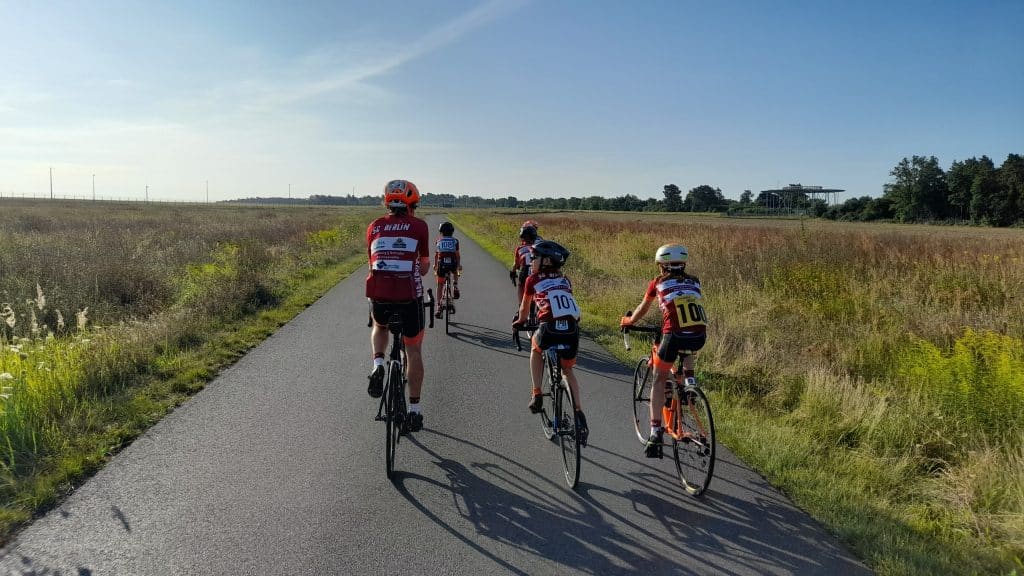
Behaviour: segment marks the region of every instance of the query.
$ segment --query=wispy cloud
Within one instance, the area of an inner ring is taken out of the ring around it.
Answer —
[[[398,49],[374,56],[366,56],[364,60],[341,69],[329,71],[293,86],[281,89],[277,87],[259,102],[265,106],[283,105],[297,102],[344,90],[359,89],[366,81],[383,75],[399,67],[455,42],[470,32],[516,10],[526,4],[529,0],[491,0],[432,30],[420,38],[407,43],[388,43],[386,50]],[[315,60],[326,60],[321,55]]]

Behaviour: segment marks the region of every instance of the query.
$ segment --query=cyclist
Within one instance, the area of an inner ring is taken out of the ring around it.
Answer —
[[[628,326],[642,319],[656,300],[662,312],[662,338],[660,346],[654,357],[654,385],[664,384],[665,395],[664,406],[668,407],[671,401],[672,388],[667,378],[680,353],[686,354],[683,364],[684,376],[691,383],[694,374],[692,353],[704,347],[706,336],[706,318],[700,302],[702,295],[701,285],[698,278],[686,272],[688,249],[680,244],[667,244],[659,247],[654,258],[660,269],[660,275],[649,283],[643,299],[630,316],[622,317],[621,326]],[[656,406],[653,388],[650,409],[651,435],[645,447],[645,455],[649,458],[663,458],[661,407]]]
[[[519,233],[520,243],[514,250],[514,263],[513,267],[510,271],[510,277],[515,284],[518,278],[518,297],[517,302],[521,302],[523,297],[523,291],[526,277],[529,275],[531,266],[531,250],[533,245],[539,238],[537,230],[536,223],[531,220],[526,220],[521,228]]]
[[[458,239],[453,237],[454,227],[452,223],[445,221],[439,227],[440,237],[436,242],[434,264],[437,286],[437,293],[439,297],[443,294],[443,284],[448,273],[452,273],[453,283],[453,299],[459,299],[460,295],[458,280],[462,270]],[[442,306],[438,308],[434,317],[441,318],[443,314]]]
[[[429,271],[429,231],[426,222],[413,215],[421,197],[414,183],[404,180],[393,180],[385,186],[383,203],[389,213],[373,221],[367,228],[367,247],[369,259],[369,274],[366,280],[366,295],[372,304],[373,328],[371,338],[373,357],[373,368],[369,376],[368,395],[379,399],[383,391],[385,349],[389,341],[388,320],[394,313],[402,318],[402,331],[406,354],[406,374],[409,384],[409,412],[407,424],[410,431],[421,430],[423,420],[420,408],[420,396],[424,373],[421,350],[424,328],[423,287],[421,277]]]
[[[541,383],[544,366],[543,351],[555,345],[567,345],[566,349],[557,350],[563,372],[577,402],[575,407],[576,427],[580,437],[581,444],[585,444],[589,433],[586,418],[583,412],[578,381],[574,373],[579,341],[578,323],[580,318],[580,311],[572,293],[571,281],[560,271],[570,252],[554,241],[542,240],[532,246],[531,274],[527,277],[517,318],[513,324],[513,329],[522,330],[528,313],[531,301],[537,305],[539,326],[532,339],[530,363],[532,386],[532,394],[528,409],[534,413],[540,413],[543,401]]]

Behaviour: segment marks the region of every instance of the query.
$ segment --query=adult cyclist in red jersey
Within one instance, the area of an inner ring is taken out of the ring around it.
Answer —
[[[452,223],[445,221],[439,227],[440,236],[435,244],[435,251],[434,266],[436,277],[438,297],[443,294],[443,284],[448,273],[452,273],[453,285],[453,299],[460,299],[458,280],[462,270],[458,239],[453,237],[454,227]],[[441,318],[444,312],[439,306],[434,317]]]
[[[543,351],[555,345],[567,345],[566,349],[557,350],[563,372],[576,400],[575,412],[576,428],[580,436],[581,444],[586,444],[589,432],[586,418],[583,412],[578,379],[574,372],[579,341],[579,328],[580,310],[573,296],[571,282],[561,271],[570,252],[554,241],[542,240],[532,246],[531,274],[526,278],[523,297],[517,317],[513,324],[513,329],[522,330],[527,316],[532,301],[537,307],[538,329],[533,335],[530,360],[532,393],[528,409],[535,414],[541,411],[543,401],[541,383],[544,366]]]
[[[661,406],[655,400],[655,392],[659,383],[665,386],[664,406],[668,406],[671,400],[672,389],[668,379],[671,370],[680,353],[687,353],[683,365],[685,379],[692,379],[694,375],[693,354],[704,346],[706,338],[706,317],[701,303],[702,293],[700,280],[686,272],[688,249],[680,244],[666,244],[657,249],[655,260],[660,269],[660,274],[649,283],[643,299],[630,316],[622,317],[620,325],[627,326],[641,320],[655,301],[662,311],[662,340],[654,359],[655,368],[650,406],[651,435],[645,447],[645,455],[649,458],[659,458],[663,457],[662,422]]]
[[[423,283],[421,279],[430,269],[429,246],[429,230],[426,222],[414,215],[421,194],[413,183],[404,180],[393,180],[385,186],[383,203],[389,213],[373,221],[368,227],[366,236],[370,270],[366,280],[366,296],[371,301],[373,325],[371,340],[373,356],[373,369],[369,376],[368,395],[378,399],[383,393],[384,358],[389,336],[387,325],[392,314],[398,314],[402,320],[402,333],[406,353],[409,388],[409,412],[407,423],[409,430],[418,432],[422,427],[423,419],[420,407],[420,398],[424,374],[421,347],[424,331]]]

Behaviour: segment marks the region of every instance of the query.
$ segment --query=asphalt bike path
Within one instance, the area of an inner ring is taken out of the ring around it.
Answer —
[[[814,521],[720,445],[714,478],[702,499],[690,498],[678,483],[670,449],[663,460],[646,460],[632,426],[631,371],[590,340],[582,340],[578,369],[590,431],[589,446],[583,448],[579,488],[574,492],[565,485],[558,446],[542,436],[539,418],[526,410],[530,389],[527,350],[517,353],[510,339],[516,292],[501,264],[458,231],[465,271],[449,337],[440,320],[425,337],[424,430],[403,437],[397,448],[395,480],[385,478],[384,423],[373,421],[379,403],[366,395],[370,354],[362,270],[351,275],[129,446],[60,505],[26,529],[0,553],[0,574],[33,575],[321,574],[718,574],[866,574],[870,572]],[[441,219],[430,217],[432,237]]]

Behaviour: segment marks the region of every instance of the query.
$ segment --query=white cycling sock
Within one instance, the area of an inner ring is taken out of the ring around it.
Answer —
[[[384,364],[384,358],[377,357],[379,358],[373,358],[373,368],[375,368],[378,366],[383,366]]]
[[[419,402],[414,404],[409,404],[409,412],[412,413],[420,413],[420,406]]]

